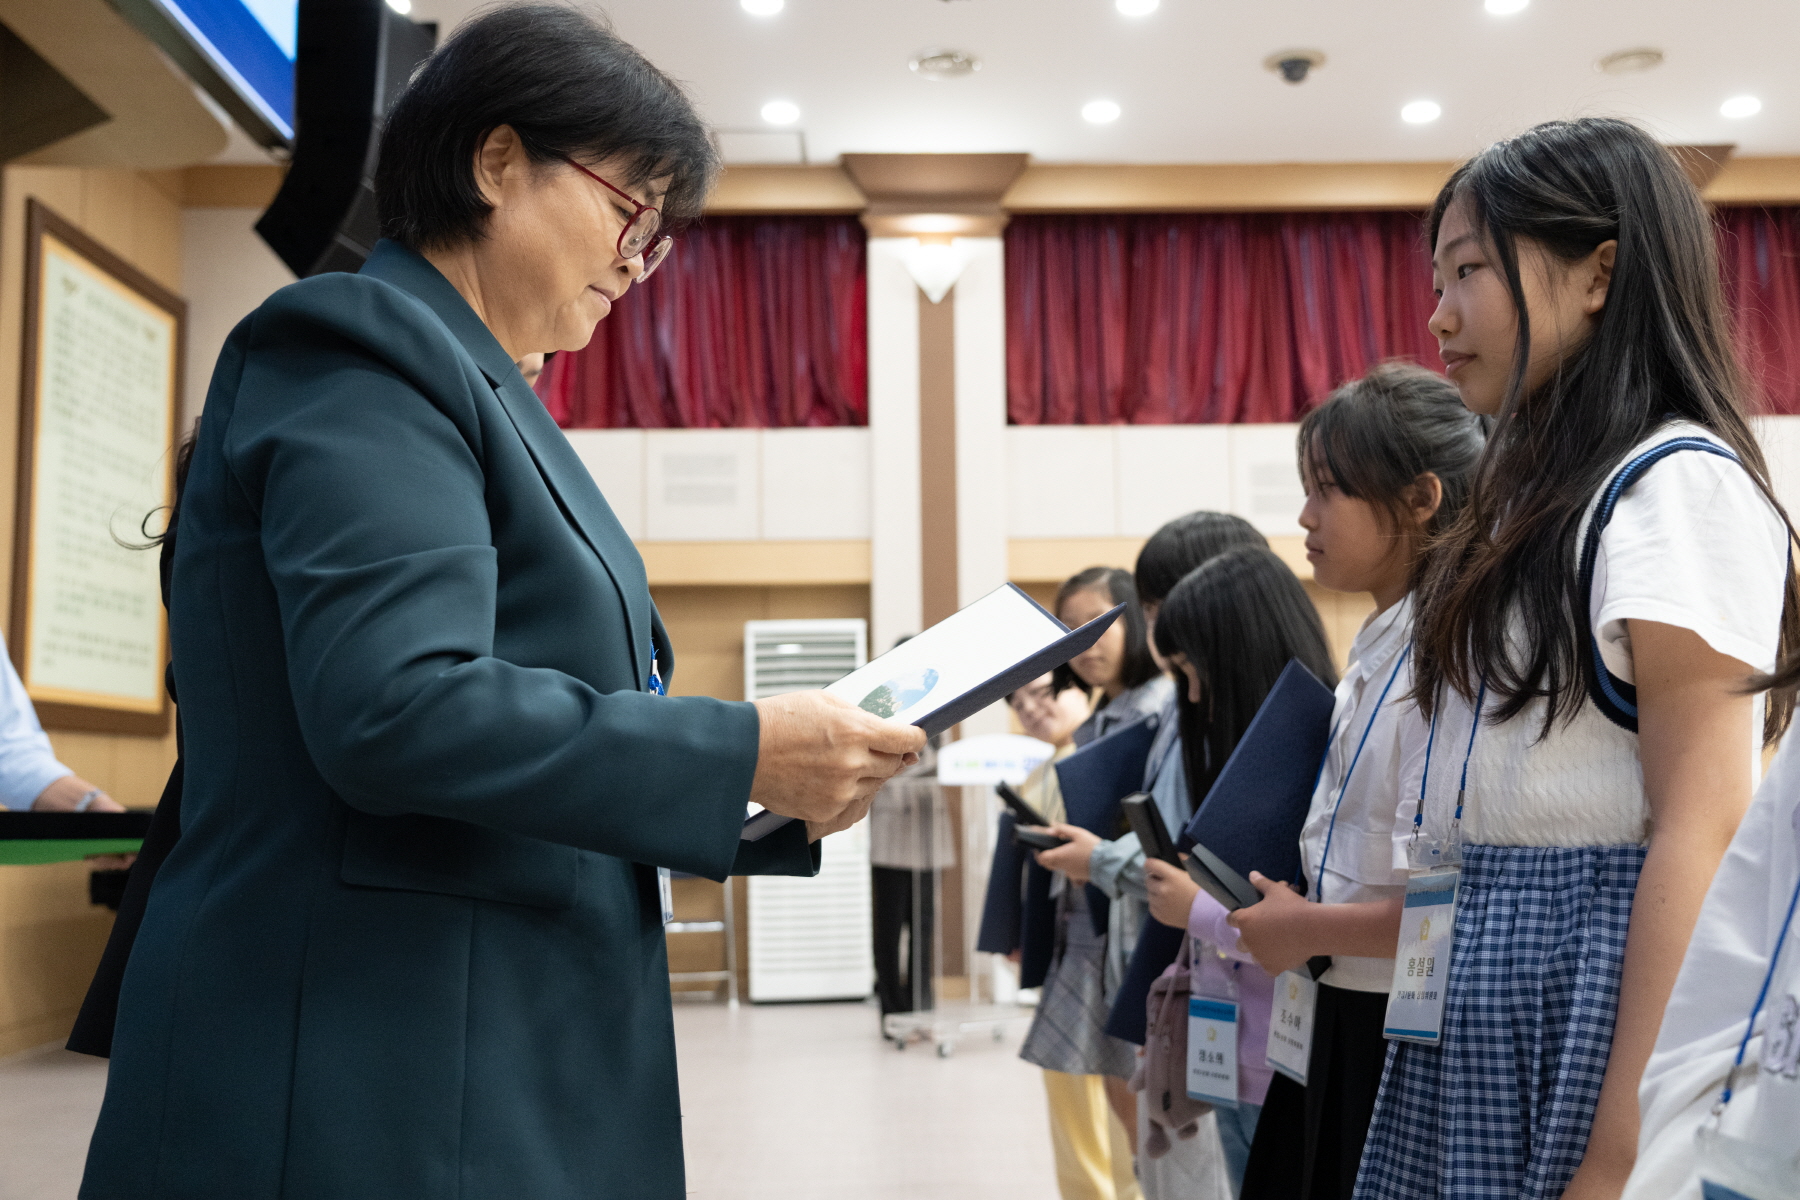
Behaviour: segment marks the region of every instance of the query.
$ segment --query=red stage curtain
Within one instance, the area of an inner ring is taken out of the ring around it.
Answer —
[[[1016,424],[1293,422],[1337,385],[1384,358],[1404,357],[1438,368],[1437,348],[1425,325],[1434,303],[1420,217],[1406,212],[1248,215],[1020,216],[1007,227],[1009,414]],[[1765,412],[1800,415],[1800,208],[1723,208],[1717,213],[1727,305],[1734,311],[1739,348]]]
[[[867,424],[866,236],[857,218],[829,216],[712,217],[682,235],[662,268],[648,283],[624,296],[583,351],[555,355],[538,386],[551,414],[564,426],[587,428],[678,428],[856,426]]]
[[[1761,411],[1787,415],[1800,415],[1800,208],[1763,208],[1733,207],[1717,210],[1720,250],[1727,302],[1734,311],[1739,354],[1757,390]]]
[[[1408,212],[1298,214],[1215,214],[1015,217],[1006,230],[1009,414],[1015,424],[1291,422],[1337,384],[1385,358],[1408,357],[1437,367],[1437,348],[1425,326],[1434,303],[1420,217]]]

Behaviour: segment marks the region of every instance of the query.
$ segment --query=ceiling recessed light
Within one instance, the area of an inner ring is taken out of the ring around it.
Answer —
[[[1762,102],[1756,96],[1742,95],[1726,100],[1720,108],[1721,115],[1733,119],[1741,119],[1756,115],[1762,108]]]
[[[935,48],[922,51],[909,62],[910,69],[923,78],[935,81],[969,76],[981,68],[980,60],[973,53],[945,48]]]
[[[782,12],[786,0],[740,0],[740,7],[746,12],[752,15],[761,17],[772,16]]]
[[[1116,0],[1116,8],[1123,15],[1135,17],[1148,15],[1158,9],[1161,0]]]
[[[1437,120],[1442,114],[1441,106],[1433,100],[1418,100],[1409,103],[1402,108],[1400,115],[1404,121],[1414,124],[1425,124]]]
[[[773,100],[766,103],[761,110],[761,117],[765,122],[776,125],[790,125],[799,120],[800,111],[797,105],[787,100]]]
[[[1089,102],[1082,107],[1081,114],[1085,120],[1093,124],[1108,124],[1118,119],[1122,112],[1121,108],[1116,102],[1105,99],[1098,99]]]
[[[1516,14],[1526,9],[1529,5],[1530,0],[1485,0],[1484,5],[1485,9],[1489,14],[1503,16]]]
[[[1664,60],[1664,53],[1659,49],[1648,47],[1638,47],[1619,51],[1605,56],[1597,61],[1596,66],[1599,71],[1610,74],[1628,74],[1650,70],[1661,65]]]
[[[393,10],[402,15],[408,15],[412,7],[411,0],[386,0],[389,7]]]

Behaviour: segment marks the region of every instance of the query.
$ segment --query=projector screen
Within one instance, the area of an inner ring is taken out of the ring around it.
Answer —
[[[294,63],[296,52],[298,0],[116,0],[118,6],[163,48],[257,140],[266,145],[290,145],[294,135]]]

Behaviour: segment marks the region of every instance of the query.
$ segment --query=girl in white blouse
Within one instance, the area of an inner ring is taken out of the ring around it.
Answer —
[[[1674,157],[1641,130],[1620,120],[1552,122],[1490,147],[1451,176],[1430,219],[1439,304],[1430,321],[1450,376],[1471,411],[1497,417],[1466,512],[1435,545],[1415,597],[1414,695],[1426,720],[1416,723],[1414,862],[1461,859],[1447,980],[1417,995],[1442,997],[1437,1044],[1398,1040],[1390,1052],[1355,1194],[1361,1200],[1426,1197],[1616,1200],[1633,1165],[1639,1126],[1636,1091],[1704,894],[1750,800],[1758,748],[1787,724],[1792,696],[1771,697],[1764,715],[1747,685],[1798,640],[1787,529],[1744,414],[1744,392],[1721,297],[1712,222]]]
[[[1271,975],[1300,970],[1314,957],[1330,956],[1330,966],[1318,977],[1304,1081],[1278,1075],[1270,1085],[1244,1182],[1243,1200],[1347,1200],[1352,1193],[1387,1051],[1382,1033],[1407,875],[1406,853],[1395,837],[1401,782],[1400,730],[1416,714],[1407,667],[1413,626],[1410,591],[1428,538],[1443,532],[1466,505],[1473,468],[1485,445],[1485,421],[1465,409],[1454,386],[1441,375],[1410,364],[1388,363],[1341,387],[1302,422],[1296,443],[1307,499],[1300,516],[1316,583],[1336,591],[1369,593],[1377,606],[1351,645],[1348,668],[1337,688],[1332,737],[1301,837],[1306,895],[1255,875],[1268,899],[1232,915],[1243,943]]]

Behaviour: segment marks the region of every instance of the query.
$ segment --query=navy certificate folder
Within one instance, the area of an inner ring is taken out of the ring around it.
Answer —
[[[1275,881],[1301,878],[1299,840],[1329,739],[1334,693],[1295,660],[1285,668],[1182,835],[1181,842],[1190,855],[1189,870],[1199,884],[1229,910],[1256,903],[1261,896],[1247,880],[1252,869]]]
[[[1105,735],[1055,764],[1068,821],[1106,840],[1120,836],[1121,800],[1142,790],[1148,753],[1156,732],[1157,721],[1147,717]]]
[[[1142,789],[1148,754],[1159,722],[1152,716],[1110,732],[1056,764],[1068,823],[1085,829],[1103,839],[1112,840],[1120,836],[1122,817],[1121,800]],[[1091,883],[1086,889],[1089,913],[1096,935],[1105,935],[1111,900]]]
[[[1014,818],[1010,813],[1002,812],[1000,818],[976,945],[978,951],[1005,955],[1021,947],[1022,883],[1026,857],[1025,848],[1013,840]]]

